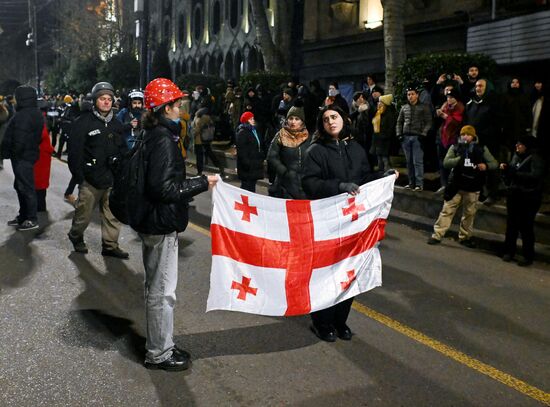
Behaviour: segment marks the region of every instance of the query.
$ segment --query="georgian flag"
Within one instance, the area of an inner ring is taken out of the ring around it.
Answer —
[[[361,186],[359,195],[353,196],[346,194],[319,200],[287,200],[263,196],[243,190],[218,180],[213,192],[213,214],[210,228],[212,239],[212,264],[207,311],[222,309],[274,316],[300,315],[324,309],[382,284],[380,255],[377,243],[384,238],[384,229],[391,207],[395,177],[391,175]]]

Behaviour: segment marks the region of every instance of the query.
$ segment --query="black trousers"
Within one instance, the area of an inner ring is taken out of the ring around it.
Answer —
[[[40,190],[36,190],[37,204],[37,212],[43,212],[47,211],[46,200],[47,191],[46,189],[42,189]]]
[[[255,193],[256,191],[256,185],[257,181],[255,180],[241,180],[241,189],[242,189]]]
[[[21,222],[28,220],[35,222],[37,221],[37,198],[34,183],[33,163],[23,160],[18,160],[12,159],[12,166],[14,174],[14,188],[17,193],[20,208],[19,212],[18,219]]]
[[[513,192],[507,198],[507,226],[505,238],[505,253],[513,256],[516,252],[517,240],[520,234],[522,241],[523,255],[527,261],[534,261],[534,254],[535,238],[534,231],[535,217],[541,205],[542,197],[540,193],[525,193]]]
[[[206,162],[206,157],[210,159],[216,168],[217,167],[222,173],[224,168],[222,168],[218,159],[215,155],[213,151],[210,143],[204,143],[202,144],[195,144],[195,150],[197,170],[198,173],[202,173],[204,169],[204,166]]]
[[[312,319],[313,325],[318,328],[327,328],[331,326],[336,327],[343,327],[346,323],[354,298],[350,298],[335,305],[326,309],[310,313]]]

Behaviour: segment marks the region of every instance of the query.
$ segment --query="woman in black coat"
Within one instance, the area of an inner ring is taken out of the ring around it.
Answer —
[[[311,142],[311,138],[305,125],[305,116],[303,108],[294,106],[290,108],[287,114],[287,119],[285,124],[277,134],[273,140],[269,149],[267,159],[270,166],[276,170],[276,177],[273,184],[269,189],[269,195],[272,196],[287,199],[306,199],[301,182],[303,174],[304,159],[308,148]]]
[[[509,164],[501,164],[500,168],[505,171],[506,182],[508,186],[507,193],[507,227],[504,247],[505,253],[502,258],[506,262],[512,261],[515,255],[517,238],[521,234],[524,259],[518,261],[518,266],[528,266],[532,264],[534,259],[534,248],[535,240],[534,229],[535,217],[541,205],[542,199],[542,185],[545,167],[544,161],[535,150],[536,139],[530,135],[519,139],[516,145],[516,151]]]
[[[247,111],[241,115],[240,124],[237,130],[236,142],[237,158],[237,173],[238,177],[241,181],[241,188],[251,192],[255,192],[257,180],[264,178],[264,166],[263,162],[265,156],[262,148],[263,144],[255,126],[256,122],[253,113]]]
[[[351,137],[350,122],[348,115],[338,107],[331,105],[323,108],[320,112],[317,122],[317,130],[313,137],[312,144],[307,151],[304,167],[304,174],[302,180],[302,185],[308,199],[318,199],[334,196],[344,192],[355,195],[359,192],[359,185],[381,177],[382,173],[373,173],[369,165],[365,150]],[[311,317],[313,323],[311,329],[322,341],[334,342],[338,338],[345,340],[351,340],[352,332],[346,324],[353,300],[350,298],[324,310],[312,312]]]

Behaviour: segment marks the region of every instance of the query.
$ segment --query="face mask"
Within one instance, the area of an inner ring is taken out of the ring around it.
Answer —
[[[328,95],[332,97],[333,97],[339,94],[339,91],[336,89],[329,89]]]
[[[198,100],[200,95],[201,94],[197,91],[193,91],[192,96],[194,100]]]
[[[467,140],[465,136],[461,136],[459,140],[459,143],[462,144],[466,144],[467,142]]]

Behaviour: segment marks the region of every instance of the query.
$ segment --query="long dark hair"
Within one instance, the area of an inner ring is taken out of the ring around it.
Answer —
[[[339,139],[343,139],[348,137],[352,135],[351,128],[351,122],[348,114],[339,107],[333,104],[332,105],[324,106],[319,112],[317,117],[316,130],[314,136],[315,140],[328,141],[332,140],[332,136],[325,131],[323,124],[323,116],[325,112],[330,111],[335,111],[342,117],[343,121],[343,127],[338,137]]]
[[[171,107],[177,102],[179,103],[180,99],[176,100],[165,104],[159,107],[159,109],[155,110],[146,110],[141,117],[143,129],[148,130],[155,128],[159,124],[160,118],[163,114],[165,110],[165,106],[169,106]]]

